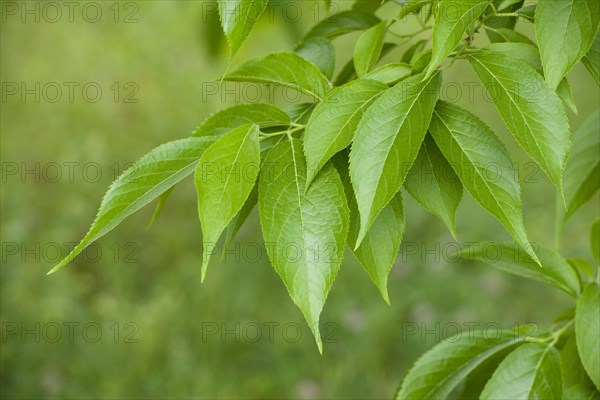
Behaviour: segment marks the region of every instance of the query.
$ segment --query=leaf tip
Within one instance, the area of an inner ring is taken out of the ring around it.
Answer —
[[[384,286],[379,289],[384,300],[387,304],[389,306],[391,306],[391,304],[387,288],[388,287]]]
[[[201,269],[201,283],[204,283],[206,276],[207,269],[208,265],[208,261],[206,260],[207,261],[203,261]]]

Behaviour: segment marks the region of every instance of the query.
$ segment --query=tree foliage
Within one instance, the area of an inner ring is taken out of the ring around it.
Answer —
[[[398,389],[397,399],[439,399],[462,393],[483,399],[600,398],[600,322],[598,274],[598,221],[593,225],[591,239],[595,265],[583,259],[567,260],[554,250],[531,246],[523,219],[520,182],[512,172],[513,157],[491,127],[465,108],[439,99],[445,70],[459,63],[470,67],[486,88],[499,114],[516,141],[553,183],[567,208],[564,219],[568,219],[599,190],[600,151],[598,110],[573,136],[565,107],[577,111],[566,75],[578,62],[583,64],[598,83],[598,32],[600,4],[597,0],[542,0],[526,7],[521,0],[356,0],[353,9],[336,13],[315,24],[293,51],[269,54],[241,62],[223,75],[222,80],[284,86],[307,96],[311,102],[282,109],[270,104],[239,104],[211,115],[190,137],[158,146],[118,178],[107,192],[89,232],[69,256],[50,272],[60,269],[85,248],[142,207],[159,198],[156,217],[174,185],[195,171],[199,216],[203,237],[203,280],[216,243],[222,238],[225,250],[257,203],[269,260],[311,328],[320,351],[319,317],[340,266],[346,244],[389,303],[386,280],[399,250],[405,227],[402,188],[429,212],[435,214],[456,237],[455,214],[465,190],[485,210],[497,219],[517,243],[496,245],[502,255],[491,263],[481,243],[459,256],[485,262],[498,269],[560,289],[574,298],[574,314],[542,333],[530,337],[518,329],[504,331],[492,338],[484,332],[439,344],[417,361]],[[232,56],[236,55],[267,6],[269,0],[220,0],[221,22]],[[335,77],[335,38],[361,30],[348,62]],[[423,29],[409,34],[396,32],[406,18],[417,18]],[[520,20],[534,22],[535,41],[514,30]],[[381,61],[389,50],[403,48],[401,59],[388,63]],[[374,14],[385,4],[390,18],[382,19]],[[500,179],[492,179],[491,163],[503,172]],[[575,379],[566,369],[586,371]],[[490,44],[480,32],[486,31]]]

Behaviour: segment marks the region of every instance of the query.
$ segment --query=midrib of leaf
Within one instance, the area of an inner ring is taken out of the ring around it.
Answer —
[[[521,340],[514,339],[501,345],[493,347],[479,354],[475,357],[468,360],[458,366],[456,370],[460,369],[470,364],[470,367],[466,367],[466,371],[461,371],[458,375],[460,381],[476,368],[485,359],[489,356],[511,346],[520,341]],[[440,387],[458,377],[450,375],[446,377],[433,387],[427,394],[424,398],[427,399],[432,398],[430,399],[437,398],[431,396],[440,392]]]
[[[307,295],[306,297],[309,307],[309,312],[310,324],[312,325],[316,322],[313,320],[311,295],[308,277],[310,271],[307,264],[306,253],[307,255],[306,246],[306,240],[305,227],[302,204],[301,191],[299,185],[299,176],[295,151],[295,147],[292,138],[288,136],[292,151],[292,159],[294,167],[294,172],[295,176],[294,185],[296,189],[298,204],[300,219],[300,226],[302,234],[302,240],[303,260],[305,264],[306,271],[305,278],[303,282],[305,286]],[[311,326],[309,327],[315,331],[315,339],[317,339],[317,345],[321,353],[322,351],[322,347],[318,332],[318,327]]]
[[[490,193],[492,193],[491,188],[488,184],[479,170],[468,155],[463,146],[459,142],[459,141],[453,138],[453,140],[461,149],[463,153],[471,163],[474,167],[474,171],[475,170]],[[490,196],[493,198],[495,203],[498,207],[504,217],[510,225],[514,233],[518,231],[513,229],[515,228],[511,220],[505,213],[501,205],[498,201],[495,195]],[[442,122],[446,129],[452,134],[453,131],[450,129],[444,120],[434,108],[434,112],[437,116]],[[524,242],[523,237],[521,240]]]
[[[149,187],[151,188],[147,190],[143,189],[149,186],[145,186],[141,188],[137,188],[122,192],[121,191],[121,196],[122,195],[138,190],[144,190],[145,194],[135,201],[131,203],[122,210],[113,220],[135,206],[136,205],[143,200],[148,197],[148,192],[152,191],[175,176],[179,175],[180,173],[184,173],[186,169],[193,170],[193,162],[178,170],[175,170],[169,175],[164,179],[155,185]],[[119,207],[115,205],[102,214],[105,215],[112,210]],[[144,175],[144,177],[162,174],[159,172],[148,174]],[[108,197],[106,196],[103,202],[108,201]],[[196,157],[191,157],[190,159],[194,160]],[[154,162],[156,164],[162,161],[158,161]],[[95,223],[97,219],[93,222]],[[98,230],[102,231],[103,229]]]
[[[395,142],[400,130],[413,110],[413,108],[418,102],[422,93],[432,80],[434,76],[433,74],[422,87],[418,93],[414,95],[413,100],[409,107],[403,116],[401,116],[399,126],[390,143],[386,150],[386,154],[384,159],[381,164],[382,166],[381,171],[382,173],[378,179],[376,188],[375,193],[376,195],[377,190],[380,186],[383,175],[383,171],[387,162],[391,149]],[[359,230],[356,248],[358,248],[373,222],[372,220],[369,226],[364,225],[364,228]],[[372,209],[373,204],[375,200],[375,194],[370,202],[369,218],[366,220],[371,219]]]
[[[491,70],[488,68],[475,57],[473,57],[483,68],[487,70],[494,79],[504,90],[507,94],[510,100],[516,109],[520,110],[515,100],[512,95]],[[529,136],[532,136],[532,140],[540,155],[544,161],[543,167],[551,177],[553,175],[550,170],[548,166],[548,160],[544,157],[544,153],[542,152],[536,139],[534,134],[526,136],[526,141],[529,145]],[[527,127],[530,133],[534,133],[526,118],[523,117],[523,113],[518,113],[519,118]],[[560,193],[564,196],[562,186],[562,180],[559,180],[558,184]],[[554,176],[550,179],[554,180]],[[533,73],[535,71],[532,69]],[[525,63],[522,64],[526,65]]]
[[[479,4],[476,4],[470,8],[457,19],[456,23],[453,24],[451,30],[450,28],[450,32],[454,32],[454,31],[458,25],[463,19],[467,14],[477,7],[482,5],[482,3],[477,3]],[[434,69],[438,67],[435,65],[431,64],[428,69],[426,76],[429,76]],[[451,35],[447,35],[444,41],[443,42],[442,48],[446,46],[450,41],[449,39]],[[481,11],[483,12],[486,9],[484,8],[485,9]],[[487,4],[486,7],[487,9]]]
[[[314,97],[320,101],[323,101],[322,97],[310,90],[304,88],[298,85],[289,83],[281,79],[281,76],[278,71],[275,70],[275,75],[279,79],[276,81],[259,77],[240,74],[239,75],[235,74],[233,75],[248,79],[252,79],[259,82],[266,83],[270,83],[275,82],[282,86],[289,87]],[[273,58],[272,62],[273,61],[278,64],[280,68],[284,69],[288,72],[291,72],[291,74],[295,79],[297,76],[293,69],[288,68],[287,64],[282,62],[276,58]],[[273,72],[273,69],[263,66],[259,67],[267,69],[271,72]],[[272,53],[269,55],[285,54],[287,53]],[[327,85],[329,83],[326,77],[323,77]]]
[[[382,95],[383,91],[380,91],[374,95],[369,98],[366,102],[351,114],[342,126],[338,131],[335,137],[335,140],[337,140],[341,134],[341,133],[349,124],[352,119],[361,111],[371,105],[372,100],[376,97]],[[331,141],[325,153],[329,152],[334,145],[335,141]],[[358,101],[354,103],[360,103],[360,101]]]
[[[458,25],[463,19],[466,15],[477,7],[481,6],[483,4],[481,3],[477,3],[466,11],[466,12],[461,15],[457,22],[452,25],[451,32],[455,32],[454,31]],[[442,47],[449,43],[449,34],[444,41]]]
[[[250,128],[247,132],[241,144],[236,153],[234,160],[232,164],[235,166],[235,165],[244,146],[244,145],[250,136],[249,134],[251,129],[253,129],[254,128]],[[221,207],[223,195],[225,191],[223,190],[222,190],[219,197],[219,201],[218,203],[217,210],[221,210]],[[230,174],[227,174],[227,176],[225,180],[224,187],[227,187],[230,178]],[[229,224],[235,215],[228,221],[227,220],[227,224]]]
[[[100,218],[116,208],[117,206],[112,207],[101,214],[99,211],[90,228],[84,237],[72,251],[58,264],[47,273],[48,276],[60,269],[72,260],[72,255],[77,254],[95,240],[109,231],[120,222],[115,223],[119,218],[129,210],[143,201],[150,195],[147,193],[152,191],[174,178],[182,174],[191,173],[194,169],[194,163],[198,161],[195,157],[188,157],[193,162],[183,167],[173,171],[164,179],[158,183],[150,187],[150,189],[146,190],[144,195],[140,196],[137,200],[131,203],[122,210],[105,225],[99,229],[94,226]],[[100,211],[109,199],[110,190],[104,197],[99,208]],[[156,160],[154,164],[161,162],[161,160]],[[131,191],[123,193],[129,193]],[[149,176],[150,174],[145,175]]]
[[[534,383],[536,380],[540,371],[540,367],[546,356],[548,351],[553,347],[547,346],[546,346],[542,354],[537,361],[536,365],[535,363],[534,374],[533,378],[531,381],[528,390],[529,394],[530,393],[532,392]],[[546,382],[547,382],[545,378],[546,377],[543,377]]]

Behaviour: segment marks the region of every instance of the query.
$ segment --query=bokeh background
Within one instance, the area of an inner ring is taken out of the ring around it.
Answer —
[[[405,195],[407,225],[404,248],[389,278],[391,303],[389,307],[348,251],[321,318],[327,338],[323,356],[319,354],[307,327],[263,252],[256,254],[261,237],[256,209],[237,237],[241,251],[211,265],[206,282],[200,285],[201,238],[192,179],[179,184],[154,227],[146,231],[152,206],[134,215],[56,275],[45,274],[86,231],[105,190],[119,172],[158,144],[187,136],[207,115],[232,104],[257,100],[239,85],[224,85],[214,94],[219,77],[227,68],[229,55],[211,1],[76,2],[71,15],[65,2],[54,2],[62,9],[60,17],[43,2],[3,2],[1,30],[1,149],[2,171],[1,208],[1,314],[2,328],[0,385],[2,398],[389,398],[412,363],[423,352],[448,335],[474,327],[506,328],[525,323],[551,324],[553,315],[571,306],[569,298],[561,292],[506,275],[479,263],[457,262],[450,257],[455,242],[442,224]],[[445,75],[465,91],[444,93],[486,120],[512,151],[522,176],[525,222],[532,241],[552,246],[555,214],[555,193],[547,178],[524,157],[479,86],[470,100],[465,83],[477,81],[466,62],[458,61]],[[273,51],[290,50],[315,21],[326,15],[319,1],[281,1],[262,19],[234,62]],[[510,239],[502,227],[466,194],[456,216],[460,245],[473,241]],[[561,246],[565,255],[589,258],[588,234],[590,222],[598,216],[598,195],[566,225]],[[581,65],[568,74],[580,113],[568,112],[574,131],[600,103],[596,84]],[[338,71],[350,57],[356,33],[336,40]],[[413,20],[395,25],[395,32],[405,34],[418,29]],[[532,37],[532,24],[520,23],[517,30]],[[389,18],[397,8],[389,4],[378,15]],[[405,47],[386,55],[388,61],[397,60]],[[339,9],[350,8],[350,1],[334,1]],[[482,32],[475,43],[482,46],[487,40]],[[264,102],[270,99],[267,90],[258,93]],[[17,10],[6,8],[6,3],[16,4]]]

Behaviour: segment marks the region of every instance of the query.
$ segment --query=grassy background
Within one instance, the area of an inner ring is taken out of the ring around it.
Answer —
[[[218,32],[210,29],[215,17],[204,20],[205,1],[148,1],[117,4],[117,23],[114,2],[96,2],[103,15],[97,23],[86,22],[81,12],[86,3],[78,3],[72,23],[65,14],[57,22],[35,21],[35,16],[3,13],[1,28],[1,154],[2,164],[1,221],[2,247],[1,290],[2,342],[0,384],[2,398],[389,398],[416,357],[444,337],[469,324],[510,327],[517,323],[551,324],[552,316],[570,305],[568,297],[561,292],[500,273],[481,264],[452,262],[444,255],[454,241],[441,223],[406,196],[407,224],[404,249],[390,276],[391,307],[384,303],[369,278],[348,252],[321,318],[330,337],[321,357],[301,316],[263,253],[255,261],[253,252],[261,242],[256,210],[238,236],[239,248],[248,250],[245,257],[212,264],[205,284],[200,284],[201,239],[191,179],[178,186],[154,228],[144,230],[152,212],[151,207],[133,216],[58,274],[45,276],[62,252],[85,233],[103,193],[118,172],[158,144],[184,137],[210,113],[246,99],[235,95],[205,95],[228,66],[227,50]],[[291,49],[314,22],[318,2],[306,1],[273,10],[274,21],[262,20],[236,60],[273,51]],[[534,172],[534,181],[523,185],[525,222],[532,241],[552,245],[555,201],[553,188],[541,172]],[[460,242],[509,239],[503,228],[466,194],[456,218]],[[598,213],[597,196],[566,227],[563,244],[565,255],[588,257],[588,228]],[[598,88],[582,66],[577,66],[569,75],[580,114],[568,113],[575,129],[598,105]],[[482,97],[481,88],[472,102],[464,92],[459,102],[487,120],[511,150],[524,175],[530,165],[507,131],[492,105]],[[446,75],[446,81],[461,84],[477,80],[465,62],[458,62]],[[339,68],[348,60],[356,34],[336,41]],[[7,94],[8,84],[33,88],[40,83],[40,97]],[[103,90],[98,102],[87,102],[80,89],[91,81]],[[416,30],[414,22],[396,25],[399,34]],[[136,103],[123,102],[131,87],[137,88]],[[54,81],[64,89],[55,103],[51,85]],[[79,83],[70,102],[65,82]],[[287,10],[294,23],[282,24],[282,10]],[[521,24],[519,30],[531,36],[531,24]],[[29,8],[43,7],[43,2],[26,2]],[[121,90],[115,102],[113,86],[116,82]],[[131,11],[137,23],[123,22]],[[395,51],[385,59],[397,60],[401,51]],[[302,13],[297,20],[293,13],[299,4]],[[394,7],[381,11],[388,18]],[[256,326],[263,336],[256,340]],[[481,34],[476,44],[486,43]],[[337,1],[343,9],[350,3]]]

